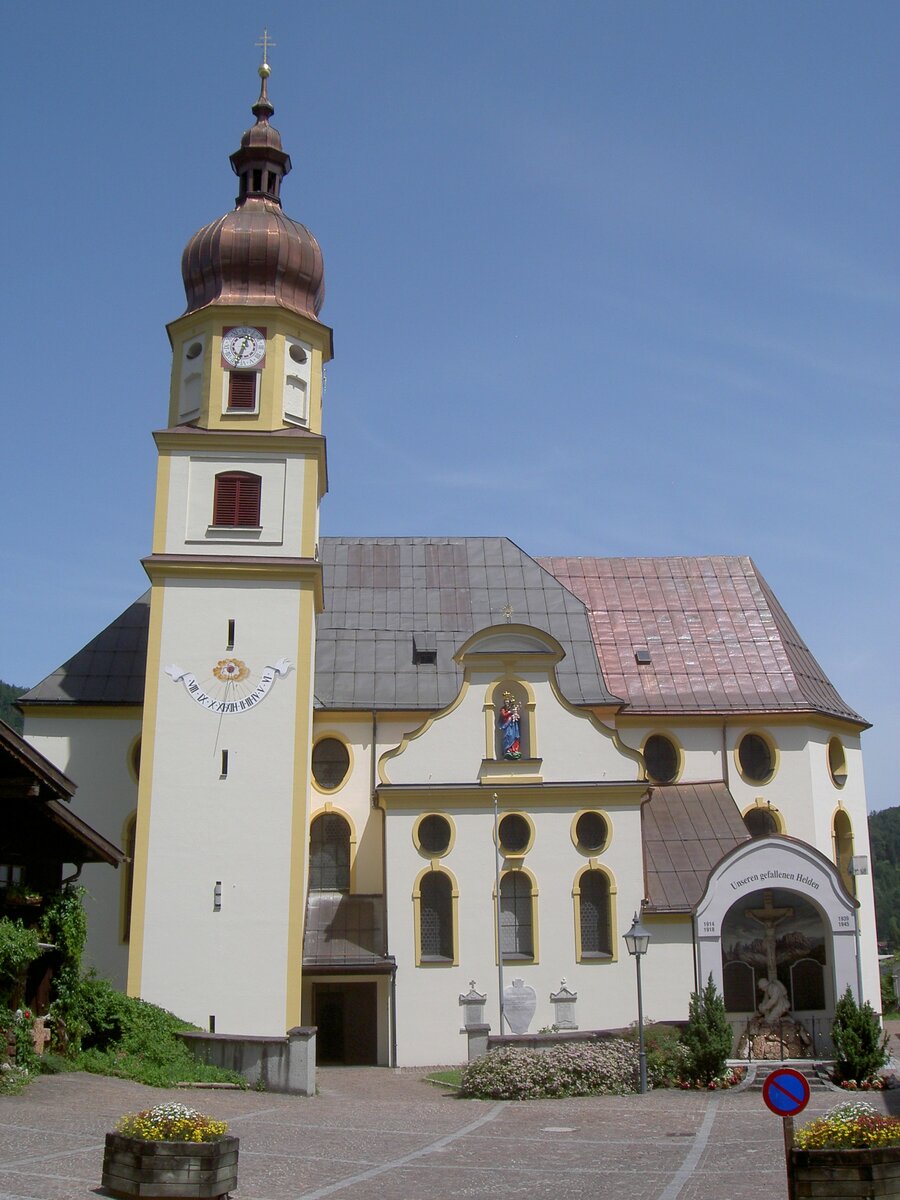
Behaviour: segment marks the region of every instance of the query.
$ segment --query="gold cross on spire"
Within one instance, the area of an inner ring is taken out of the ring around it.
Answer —
[[[261,65],[268,66],[268,51],[270,47],[275,47],[276,43],[269,38],[267,27],[264,27],[263,35],[255,45],[262,48],[262,61]]]

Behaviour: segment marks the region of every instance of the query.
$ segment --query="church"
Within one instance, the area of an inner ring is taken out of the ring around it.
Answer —
[[[464,1061],[467,1002],[500,1034],[502,995],[516,988],[532,997],[525,1028],[618,1029],[636,1020],[635,968],[622,941],[636,913],[651,936],[643,965],[644,1011],[654,1021],[686,1019],[690,994],[713,976],[738,1038],[775,983],[818,1052],[826,1047],[835,1001],[847,989],[881,1009],[859,715],[840,697],[750,557],[535,558],[504,537],[320,537],[319,508],[327,487],[322,371],[332,355],[332,331],[321,319],[325,264],[316,238],[282,210],[282,188],[292,165],[274,125],[265,62],[252,125],[229,160],[240,189],[235,207],[192,236],[181,258],[187,308],[168,328],[173,355],[168,409],[161,408],[148,592],[22,699],[27,741],[78,785],[75,814],[128,856],[120,871],[85,864],[90,962],[115,984],[215,1033],[274,1037],[297,1025],[316,1025],[318,1061],[406,1066]]]

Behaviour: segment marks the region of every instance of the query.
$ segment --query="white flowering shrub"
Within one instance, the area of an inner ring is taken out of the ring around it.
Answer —
[[[468,1097],[517,1100],[599,1094],[620,1094],[636,1091],[637,1051],[636,1045],[617,1039],[608,1041],[571,1043],[556,1046],[544,1052],[506,1047],[493,1050],[464,1069],[460,1089],[461,1094]]]

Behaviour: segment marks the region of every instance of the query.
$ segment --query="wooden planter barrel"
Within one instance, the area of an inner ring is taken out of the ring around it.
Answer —
[[[239,1139],[228,1135],[219,1141],[204,1143],[180,1142],[156,1142],[110,1133],[106,1135],[101,1185],[111,1193],[126,1200],[144,1200],[151,1197],[210,1200],[236,1189]]]
[[[829,1197],[835,1200],[873,1200],[877,1198],[900,1197],[900,1146],[878,1148],[831,1150],[791,1150],[791,1200],[806,1200],[811,1197]]]

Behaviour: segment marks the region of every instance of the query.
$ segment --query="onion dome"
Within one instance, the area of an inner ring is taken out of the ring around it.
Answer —
[[[268,123],[275,110],[267,95],[268,63],[260,65],[261,92],[252,109],[257,123],[243,134],[239,148],[229,159],[240,182],[235,209],[199,230],[189,241],[182,255],[182,273],[187,301],[186,314],[211,305],[255,304],[277,305],[316,321],[324,299],[324,260],[317,240],[305,226],[288,218],[282,211],[280,192],[282,179],[291,169],[290,157],[282,148],[280,133]]]

